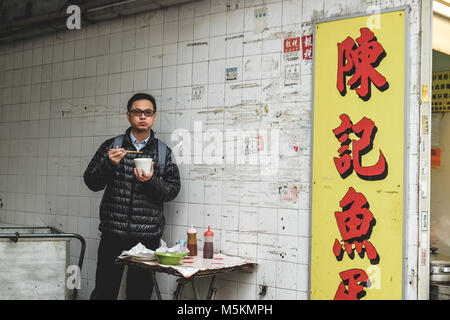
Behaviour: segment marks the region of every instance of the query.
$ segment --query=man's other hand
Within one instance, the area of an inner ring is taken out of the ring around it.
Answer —
[[[144,170],[140,169],[134,168],[134,172],[138,180],[142,182],[146,182],[151,179],[154,173],[154,162],[152,162],[151,170],[150,173],[147,174]]]

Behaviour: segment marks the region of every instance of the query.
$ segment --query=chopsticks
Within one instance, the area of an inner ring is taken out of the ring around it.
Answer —
[[[143,152],[130,150],[124,150],[128,153],[143,154]],[[112,148],[111,150],[113,150]]]

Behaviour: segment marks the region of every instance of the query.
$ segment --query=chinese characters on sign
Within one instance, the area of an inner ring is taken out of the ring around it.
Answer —
[[[403,287],[404,246],[403,239],[404,192],[405,144],[405,83],[406,79],[405,52],[406,19],[404,10],[379,13],[379,28],[367,27],[367,16],[336,19],[316,23],[314,27],[314,42],[312,36],[301,37],[304,59],[313,58],[314,100],[312,199],[311,258],[311,299],[359,300],[364,299],[401,299]]]
[[[335,217],[344,245],[344,250],[341,244],[336,238],[333,250],[333,252],[339,262],[342,260],[345,251],[352,260],[354,257],[354,252],[353,245],[361,258],[363,258],[365,253],[372,264],[379,264],[379,256],[375,247],[368,240],[371,235],[373,226],[377,223],[373,215],[369,209],[369,205],[366,198],[362,193],[357,193],[351,186],[348,191],[340,203],[340,207],[344,210],[341,212],[335,212]]]
[[[369,279],[365,271],[360,269],[352,269],[345,271],[341,272],[339,275],[342,280],[335,295],[334,300],[359,300],[366,295],[364,288],[368,286]]]
[[[338,50],[338,61],[337,84],[337,88],[342,96],[346,96],[346,86],[349,85],[351,90],[355,90],[359,97],[365,101],[369,100],[371,96],[371,82],[381,91],[388,89],[389,84],[384,76],[375,69],[380,63],[386,55],[386,53],[372,31],[367,28],[360,28],[361,36],[355,40],[359,46],[357,46],[352,38],[348,37],[342,42],[337,44]],[[346,76],[352,76],[347,84],[346,83]]]
[[[361,161],[362,156],[370,151],[373,147],[373,142],[377,129],[373,121],[365,117],[357,123],[353,125],[348,115],[342,114],[340,117],[341,121],[341,125],[332,131],[341,144],[341,148],[338,150],[339,156],[333,158],[336,168],[343,179],[350,175],[354,169],[359,177],[365,180],[378,180],[383,179],[387,176],[388,166],[385,158],[382,152],[380,151],[378,162],[371,166],[362,166]],[[349,138],[349,133],[354,133],[361,139],[351,141]],[[352,150],[348,147],[352,142]]]
[[[356,39],[359,47],[355,43],[352,38],[348,37],[342,42],[337,44],[338,50],[338,59],[337,88],[343,97],[346,93],[346,76],[352,76],[347,84],[365,101],[369,101],[371,97],[371,81],[381,91],[386,90],[389,86],[385,77],[378,73],[375,69],[386,55],[382,45],[378,43],[374,33],[367,28],[360,29],[361,37]],[[370,181],[385,179],[388,173],[388,166],[385,158],[381,150],[376,164],[369,166],[362,166],[362,156],[372,150],[377,128],[372,120],[364,117],[354,125],[347,114],[340,114],[341,124],[332,131],[341,144],[338,152],[340,156],[333,158],[337,171],[344,180],[354,171],[362,179]],[[366,255],[372,264],[378,264],[380,259],[379,255],[375,247],[369,240],[376,221],[369,207],[368,201],[364,195],[355,191],[351,186],[344,197],[340,202],[341,211],[335,212],[335,218],[342,238],[343,246],[337,238],[334,243],[333,252],[339,262],[343,259],[344,251],[353,261],[355,248],[361,259]],[[341,281],[334,299],[360,299],[365,296],[364,287],[370,286],[367,275],[363,270],[354,269],[340,272]],[[360,140],[350,140],[350,133],[355,134]]]
[[[294,38],[284,39],[284,57],[286,61],[295,61],[299,59],[300,45],[300,39],[301,38],[298,37]]]
[[[313,35],[307,35],[302,37],[303,58],[303,60],[311,60],[313,56]]]

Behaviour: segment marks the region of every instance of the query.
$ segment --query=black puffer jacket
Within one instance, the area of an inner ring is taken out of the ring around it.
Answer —
[[[140,150],[143,154],[128,153],[116,167],[108,161],[108,150],[113,147],[114,138],[105,141],[100,147],[89,164],[84,174],[84,180],[89,189],[96,191],[102,190],[106,187],[100,206],[100,223],[99,230],[104,234],[120,236],[144,241],[161,237],[165,226],[165,219],[163,213],[163,202],[171,201],[178,195],[180,188],[180,179],[178,167],[172,159],[172,152],[167,146],[165,168],[162,178],[160,176],[158,162],[158,144],[152,129],[150,138],[145,146]],[[154,162],[154,173],[152,178],[144,183],[139,181],[134,174],[134,160],[138,157],[151,157]],[[126,131],[123,141],[122,147],[127,150],[136,150],[131,140],[130,135],[131,127]]]

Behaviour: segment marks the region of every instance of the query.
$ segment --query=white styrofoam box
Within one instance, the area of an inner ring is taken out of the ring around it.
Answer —
[[[189,86],[191,85],[193,76],[192,77],[193,72],[193,68],[192,64],[185,64],[183,65],[177,65],[176,84],[177,87]]]
[[[178,29],[179,27],[178,36],[178,41],[181,42],[187,41],[192,42],[194,38],[194,20],[195,19],[191,18],[189,19],[181,20],[180,19]]]
[[[199,16],[194,18],[193,33],[193,37],[194,41],[196,41],[200,39],[209,37],[210,33],[210,16],[208,15],[202,15],[204,16]]]

